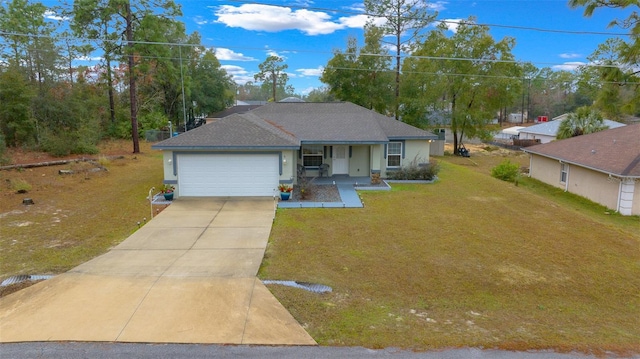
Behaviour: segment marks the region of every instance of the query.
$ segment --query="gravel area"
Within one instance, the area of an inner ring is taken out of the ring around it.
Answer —
[[[299,187],[294,185],[294,189],[290,201],[301,202],[342,202],[337,186],[333,185],[311,185],[306,198],[301,200],[300,196]]]

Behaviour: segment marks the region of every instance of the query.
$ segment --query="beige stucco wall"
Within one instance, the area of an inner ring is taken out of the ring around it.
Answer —
[[[418,163],[416,164],[429,163],[430,151],[430,143],[426,140],[406,140],[404,143],[404,152],[405,156],[401,161],[401,166],[409,166],[415,159]],[[386,162],[384,150],[384,146],[382,146],[380,153],[380,161],[381,175],[383,178],[387,177],[386,168]]]
[[[406,140],[405,143],[405,157],[402,161],[403,166],[409,165],[412,161],[416,160],[418,164],[423,163],[429,163],[430,151],[430,143],[426,140]]]
[[[601,204],[611,209],[617,210],[620,186],[620,181],[617,179],[609,179],[608,175],[603,173],[597,172],[577,166],[570,166],[570,170],[568,187],[568,191],[579,195]]]
[[[560,182],[561,169],[561,165],[559,161],[535,155],[531,155],[530,160],[530,177],[534,178],[550,185],[564,189],[566,184]]]
[[[568,170],[568,178],[566,183],[560,183],[561,169],[561,163],[557,160],[535,155],[530,155],[530,176],[543,182],[566,190],[567,191],[581,196],[614,210],[618,210],[618,204],[620,188],[620,179],[616,178],[611,178],[606,174],[575,165],[569,165]],[[634,194],[634,214],[640,213],[640,197],[637,190]]]

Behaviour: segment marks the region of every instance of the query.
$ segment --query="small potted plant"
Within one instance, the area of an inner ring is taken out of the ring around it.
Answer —
[[[280,195],[282,200],[288,200],[290,197],[293,190],[293,187],[290,186],[286,184],[280,184],[278,188],[280,192]]]
[[[165,199],[170,201],[173,200],[174,193],[175,189],[175,187],[171,185],[168,185],[164,184],[161,190],[161,194],[162,192]]]

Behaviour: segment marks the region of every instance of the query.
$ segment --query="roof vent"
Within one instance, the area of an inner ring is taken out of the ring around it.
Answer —
[[[595,154],[596,152],[595,148],[594,150],[593,148],[591,151],[592,154]]]

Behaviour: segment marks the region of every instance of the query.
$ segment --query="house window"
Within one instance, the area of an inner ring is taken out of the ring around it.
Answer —
[[[568,165],[564,163],[561,163],[561,167],[560,182],[562,183],[566,183],[568,174]]]
[[[304,167],[319,167],[323,162],[323,156],[324,154],[323,150],[323,146],[319,145],[313,145],[309,146],[303,146],[302,150],[303,162]]]
[[[387,146],[387,167],[400,167],[401,163],[402,147],[402,142],[389,142]]]

